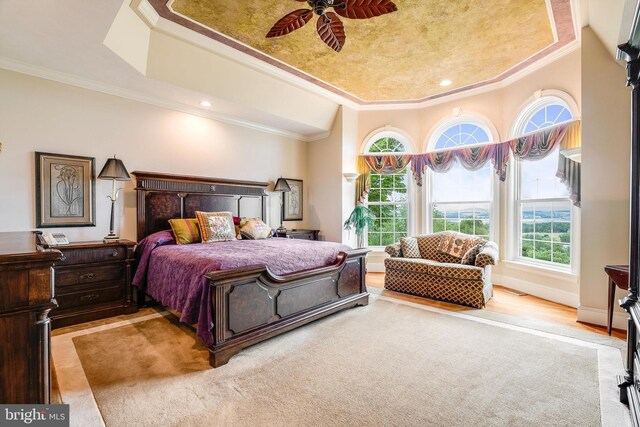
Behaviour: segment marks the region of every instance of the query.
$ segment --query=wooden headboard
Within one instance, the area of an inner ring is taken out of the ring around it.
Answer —
[[[137,202],[137,241],[155,232],[169,229],[168,220],[174,218],[195,218],[195,211],[230,211],[236,216],[258,217],[264,220],[266,215],[266,187],[270,184],[263,182],[241,181],[213,178],[186,176],[149,172],[133,171],[136,180]]]

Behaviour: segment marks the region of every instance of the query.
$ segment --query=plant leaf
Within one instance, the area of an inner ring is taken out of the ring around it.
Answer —
[[[334,5],[334,9],[337,14],[344,17],[354,19],[366,19],[397,11],[397,6],[390,0],[345,0],[340,3]]]
[[[344,45],[346,40],[346,36],[343,24],[335,13],[331,12],[326,12],[324,16],[320,16],[317,22],[317,31],[321,39],[331,48],[337,52],[340,52]]]
[[[313,15],[313,11],[306,9],[299,9],[288,14],[275,23],[266,36],[267,38],[278,37],[285,35],[300,28],[310,21]]]

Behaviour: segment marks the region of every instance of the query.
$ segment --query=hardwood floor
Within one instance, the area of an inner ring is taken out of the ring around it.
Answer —
[[[529,295],[523,295],[516,291],[494,284],[494,295],[485,308],[486,310],[519,317],[544,321],[606,335],[606,327],[583,323],[576,320],[577,314],[576,309]],[[452,311],[462,311],[471,310],[471,308],[454,304],[448,303],[391,291],[384,290],[384,273],[367,273],[366,278],[367,286],[380,289],[378,293],[407,301],[426,305]],[[626,331],[613,329],[612,335],[621,339],[626,339]]]

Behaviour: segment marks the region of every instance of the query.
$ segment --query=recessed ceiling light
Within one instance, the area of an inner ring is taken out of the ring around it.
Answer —
[[[438,84],[443,87],[448,86],[452,84],[452,81],[447,79],[443,80]]]
[[[211,103],[210,102],[205,100],[206,101],[203,101],[199,104],[203,107],[211,107]]]

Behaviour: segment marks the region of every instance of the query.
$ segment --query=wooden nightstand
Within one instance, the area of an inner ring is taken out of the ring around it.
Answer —
[[[277,237],[286,237],[295,239],[314,240],[318,240],[319,230],[297,229],[286,230],[286,233],[278,233]]]
[[[137,307],[132,298],[131,284],[134,259],[133,251],[135,243],[126,239],[115,243],[91,242],[75,242],[69,245],[55,247],[63,254],[61,261],[55,262],[55,296],[59,307],[51,311],[53,329],[122,314],[129,314],[137,311]]]

